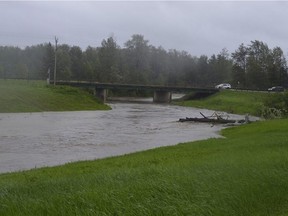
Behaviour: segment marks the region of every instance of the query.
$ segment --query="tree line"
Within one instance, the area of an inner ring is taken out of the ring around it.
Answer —
[[[7,46],[0,46],[0,78],[9,79],[13,78],[22,79],[47,79],[48,75],[48,71],[50,71],[50,77],[53,81],[55,58],[55,54],[57,58],[56,80],[81,80],[111,83],[116,83],[185,86],[204,87],[212,87],[220,83],[227,82],[231,83],[233,87],[243,88],[264,89],[276,85],[280,85],[287,86],[288,82],[287,69],[287,62],[284,54],[281,48],[277,47],[270,49],[266,43],[256,40],[247,45],[242,44],[233,53],[229,54],[227,49],[223,49],[218,54],[210,56],[202,55],[200,57],[194,56],[185,51],[180,51],[173,49],[168,51],[160,47],[156,47],[152,45],[141,35],[135,34],[125,43],[122,49],[113,37],[108,38],[103,40],[100,47],[88,47],[83,51],[79,46],[70,46],[66,44],[59,44],[55,52],[55,46],[49,43],[32,46],[21,49],[17,47]]]

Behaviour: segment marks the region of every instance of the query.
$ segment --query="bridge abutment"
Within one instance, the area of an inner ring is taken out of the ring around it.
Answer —
[[[153,102],[158,103],[170,103],[172,98],[172,93],[168,91],[161,91],[157,90],[159,91],[154,91]]]
[[[107,95],[108,90],[106,89],[95,88],[94,91],[94,95],[104,103],[106,103]]]

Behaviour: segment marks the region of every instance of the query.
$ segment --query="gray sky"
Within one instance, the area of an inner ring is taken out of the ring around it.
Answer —
[[[79,46],[84,50],[89,46],[96,47],[101,46],[101,41],[113,35],[119,45],[123,47],[125,42],[130,39],[133,34],[141,34],[151,45],[160,46],[167,50],[171,49],[184,50],[195,56],[217,54],[225,47],[230,53],[234,52],[242,42],[247,45],[253,40],[261,40],[271,48],[280,46],[286,56],[288,52],[288,2],[284,1],[237,1],[129,1],[5,1],[0,1],[0,46],[9,45],[23,47],[49,42],[54,43],[54,36],[59,37],[59,43]]]

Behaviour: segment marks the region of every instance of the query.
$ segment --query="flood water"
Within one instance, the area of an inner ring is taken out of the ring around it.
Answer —
[[[219,132],[223,126],[219,125],[211,126],[211,124],[186,122],[182,123],[178,122],[179,118],[192,117],[201,117],[199,113],[201,112],[208,116],[214,112],[212,111],[189,108],[163,104],[141,103],[130,103],[114,102],[109,104],[113,109],[108,111],[54,112],[30,113],[4,114],[0,114],[0,173],[9,172],[62,164],[74,161],[95,159],[124,154],[149,149],[162,146],[174,145],[183,142],[205,139],[212,137],[220,137]],[[241,116],[232,116],[239,119]]]

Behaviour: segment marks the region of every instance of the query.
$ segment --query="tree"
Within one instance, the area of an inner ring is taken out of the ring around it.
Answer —
[[[273,85],[284,85],[287,81],[287,69],[286,60],[280,47],[273,48],[273,50],[269,49],[268,45],[260,41],[255,40],[250,42],[252,43],[246,48],[242,43],[240,46],[232,55],[233,61],[233,78],[234,82],[239,82],[246,87],[253,88],[261,89],[265,89]]]
[[[107,40],[103,40],[101,44],[102,45],[99,51],[99,61],[101,70],[100,74],[100,78],[102,82],[116,82],[122,79],[118,68],[119,51],[118,53],[118,51],[119,47],[113,37],[109,37]]]
[[[247,64],[248,52],[248,48],[242,43],[239,47],[235,52],[231,54],[233,62],[232,71],[232,83],[237,86],[240,87],[244,87],[246,86],[246,82]]]
[[[255,40],[245,47],[242,43],[237,50],[230,56],[227,50],[223,49],[219,54],[213,55],[209,58],[203,54],[201,57],[191,56],[188,52],[180,51],[174,49],[167,51],[161,47],[157,48],[149,44],[149,41],[145,39],[143,35],[135,34],[124,44],[125,48],[120,48],[113,37],[103,40],[100,47],[89,47],[83,52],[79,46],[70,46],[65,44],[58,46],[57,57],[57,79],[92,80],[103,82],[111,82],[143,84],[192,86],[207,87],[211,87],[222,82],[232,82],[233,86],[263,89],[276,85],[288,85],[287,68],[287,64],[283,52],[279,46],[271,50],[265,43]],[[48,43],[29,47],[22,49],[15,47],[0,46],[0,76],[5,78],[46,79],[48,69],[50,68],[51,79],[53,79],[55,54],[53,45]]]
[[[50,79],[54,73],[54,68],[55,54],[54,49],[51,44],[50,42],[44,46],[45,48],[45,53],[42,59],[42,71],[44,71],[43,76],[45,78],[47,78],[49,75]],[[46,74],[49,73],[51,74]]]
[[[29,76],[29,70],[26,64],[20,63],[19,62],[16,66],[17,76],[18,79],[25,79],[29,80],[30,79]]]
[[[229,54],[227,49],[225,48],[221,50],[221,51],[217,56],[217,73],[219,81],[224,82],[229,82],[231,81],[231,77],[232,63],[231,59],[229,59]]]
[[[86,74],[86,79],[88,80],[92,80],[99,81],[100,79],[100,74],[101,70],[100,66],[99,57],[98,52],[99,54],[99,48],[94,48],[90,46],[88,46],[86,50],[83,54],[84,68],[84,70]]]
[[[286,87],[287,83],[287,62],[282,50],[280,47],[276,47],[272,50],[271,54],[271,58],[272,56],[271,62],[268,73],[269,82],[270,86],[285,85]]]
[[[260,89],[264,89],[268,87],[269,86],[268,81],[268,72],[270,57],[270,51],[268,47],[265,43],[255,40],[256,41],[251,41],[251,45],[249,47],[249,55],[247,59],[247,79],[248,85],[254,88]]]
[[[167,52],[161,47],[155,48],[157,47],[151,46],[150,47],[150,52],[149,60],[150,58],[149,65],[149,79],[151,84],[158,85],[163,85],[167,84],[167,79],[168,63]]]
[[[206,55],[201,55],[197,62],[197,69],[198,85],[201,86],[207,86],[209,85],[207,81],[208,79],[209,81],[210,73],[210,68],[208,58]]]
[[[209,60],[209,77],[207,81],[207,83],[212,84],[210,85],[225,82],[230,82],[232,78],[231,79],[232,62],[230,58],[229,60],[229,55],[228,50],[224,48],[221,51],[217,56],[217,57],[214,55],[213,54]]]
[[[6,79],[6,74],[4,69],[2,65],[0,63],[0,79]]]
[[[67,80],[71,79],[72,75],[71,70],[71,60],[69,52],[70,50],[70,46],[66,44],[61,44],[57,49],[57,80]]]
[[[83,70],[83,65],[82,52],[81,48],[77,46],[73,46],[73,47],[69,49],[69,55],[71,63],[71,69],[70,67],[71,75],[71,79],[76,80],[84,80],[85,78],[85,74]]]
[[[131,36],[133,37],[124,44],[126,48],[126,64],[128,65],[129,71],[129,81],[127,82],[136,83],[140,83],[145,84],[147,81],[147,73],[149,70],[149,49],[148,40],[145,40],[143,35],[136,34]]]

